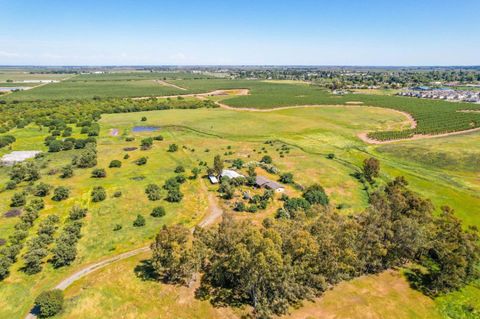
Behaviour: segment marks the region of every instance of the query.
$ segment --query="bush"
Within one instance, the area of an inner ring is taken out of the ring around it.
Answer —
[[[176,167],[174,171],[176,173],[181,173],[185,172],[185,168],[182,166],[180,165]]]
[[[129,154],[125,154],[123,158],[124,160],[125,158],[125,160],[130,158],[130,155]]]
[[[67,187],[61,186],[58,187],[54,189],[54,194],[52,198],[52,200],[56,201],[60,201],[64,200],[68,198],[70,194],[70,190]]]
[[[122,166],[122,162],[118,160],[112,160],[109,165],[109,168],[120,168]]]
[[[15,181],[10,181],[6,183],[5,188],[7,190],[12,190],[16,188],[17,184],[17,182]]]
[[[141,121],[147,121],[147,117],[143,116],[141,119]]]
[[[293,183],[294,179],[293,181],[293,174],[291,173],[285,173],[280,176],[280,182],[287,184],[289,184]]]
[[[156,217],[161,217],[165,216],[166,213],[164,208],[161,206],[157,206],[159,207],[156,207],[152,210],[151,215],[151,216]]]
[[[120,191],[115,191],[113,195],[113,197],[118,198],[122,196],[122,192]]]
[[[74,175],[74,171],[72,165],[67,165],[63,167],[62,166],[61,173],[60,177],[66,179],[64,178],[69,178],[73,176]]]
[[[114,229],[113,227],[113,231],[118,231],[122,229],[123,228],[121,224],[115,224]]]
[[[127,137],[126,136],[125,141],[130,142],[135,140],[135,138],[133,137]]]
[[[147,157],[142,157],[138,159],[137,159],[135,163],[140,166],[143,165],[145,165],[146,164],[148,160]]]
[[[158,136],[153,137],[154,140],[159,141],[163,141],[164,139],[162,135],[158,135]]]
[[[142,139],[141,144],[141,149],[143,150],[147,150],[151,148],[153,144],[153,138],[149,137],[148,138]]]
[[[69,214],[69,219],[73,221],[74,220],[79,220],[83,218],[87,215],[87,208],[83,208],[78,206],[73,206]]]
[[[178,151],[178,145],[176,144],[170,144],[168,150],[168,152],[174,152]]]
[[[94,187],[91,193],[91,197],[93,202],[99,202],[105,200],[107,195],[105,189],[101,186],[98,186]]]
[[[137,218],[134,220],[133,225],[135,227],[141,227],[145,226],[146,222],[144,217],[141,215],[137,215]]]
[[[105,169],[101,168],[97,168],[92,171],[91,176],[93,178],[104,178],[106,177],[106,173]]]
[[[25,205],[26,203],[26,197],[24,193],[16,193],[12,196],[11,200],[10,207],[20,207]]]
[[[331,153],[330,152],[327,156],[327,159],[334,159],[335,158],[335,154]]]
[[[63,142],[56,140],[54,140],[50,142],[48,146],[49,147],[48,151],[51,152],[58,152],[62,151],[63,147]]]
[[[52,186],[45,183],[41,182],[39,184],[35,186],[33,191],[33,195],[39,197],[44,197],[48,195],[49,195],[51,187]]]
[[[272,159],[271,156],[267,155],[266,155],[262,157],[261,162],[266,164],[270,164],[272,163]]]
[[[63,291],[58,289],[47,291],[42,292],[35,300],[35,305],[38,309],[40,318],[46,318],[51,317],[59,313],[63,309],[64,297]]]
[[[154,184],[150,184],[146,186],[145,192],[149,200],[152,201],[156,201],[161,199],[160,191],[160,187],[158,185]]]
[[[179,202],[183,199],[183,195],[179,189],[177,188],[171,188],[173,189],[169,189],[167,195],[166,200],[170,202]]]

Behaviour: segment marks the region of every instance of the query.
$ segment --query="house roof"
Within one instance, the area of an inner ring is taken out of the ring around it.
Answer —
[[[235,171],[226,169],[224,169],[221,174],[222,177],[235,178],[240,177],[244,177],[244,176],[240,174]]]
[[[217,177],[213,176],[214,175],[209,175],[208,177],[211,183],[213,184],[217,184],[218,182],[218,181]]]
[[[274,181],[272,181],[262,176],[256,176],[256,185],[261,186],[259,187],[264,187],[275,190],[277,189],[284,188],[284,186]]]

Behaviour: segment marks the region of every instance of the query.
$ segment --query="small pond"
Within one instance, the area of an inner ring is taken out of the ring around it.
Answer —
[[[159,130],[159,127],[149,126],[135,126],[134,128],[133,126],[132,132],[151,132]]]

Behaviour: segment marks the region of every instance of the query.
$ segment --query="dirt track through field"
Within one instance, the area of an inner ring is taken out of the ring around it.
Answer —
[[[167,81],[159,80],[154,80],[154,82],[164,86],[166,86],[174,88],[181,90],[186,91],[187,89],[176,85],[168,82]]]
[[[70,275],[55,286],[55,289],[65,290],[67,288],[76,281],[95,271],[105,267],[115,262],[123,260],[137,255],[146,252],[150,251],[150,246],[144,246],[109,258],[99,262],[92,264],[81,269]],[[207,215],[199,222],[198,226],[203,228],[214,224],[223,214],[223,210],[219,207],[216,199],[213,194],[209,193],[208,195],[209,211]],[[25,317],[25,319],[37,319],[36,313],[37,311],[34,307]],[[202,189],[206,190],[206,186],[202,180]]]

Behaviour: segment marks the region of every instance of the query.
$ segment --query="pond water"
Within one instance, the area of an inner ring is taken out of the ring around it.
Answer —
[[[134,128],[133,126],[132,132],[151,132],[159,130],[159,127],[149,126],[135,126]]]

